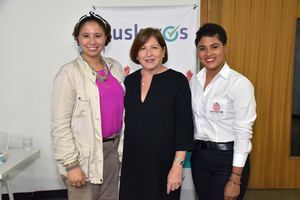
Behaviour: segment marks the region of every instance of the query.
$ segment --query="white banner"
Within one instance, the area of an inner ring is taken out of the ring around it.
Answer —
[[[112,30],[112,41],[105,50],[105,55],[115,58],[121,63],[123,67],[130,66],[132,72],[140,68],[140,67],[132,62],[129,57],[130,48],[134,38],[140,29],[148,27],[159,28],[165,39],[167,44],[169,59],[165,66],[181,72],[185,74],[190,69],[194,74],[197,66],[196,57],[196,49],[194,43],[196,32],[198,28],[199,11],[197,6],[193,5],[188,5],[184,6],[156,6],[146,7],[142,6],[134,7],[97,7],[95,12],[102,16],[111,24]],[[188,154],[188,159],[185,164],[184,169],[184,179],[181,191],[181,200],[195,200],[195,195],[193,182],[192,180]]]
[[[168,67],[184,73],[189,70],[196,71],[196,49],[194,44],[195,34],[198,27],[198,22],[199,16],[198,7],[193,5],[189,5],[187,6],[154,6],[146,7],[142,6],[134,7],[97,7],[95,11],[101,16],[102,16],[111,24],[112,30],[112,41],[105,50],[105,55],[115,58],[124,66],[130,66],[132,72],[140,68],[130,60],[129,53],[131,45],[135,36],[140,29],[148,27],[159,28],[161,31],[166,41],[169,55],[168,63],[164,64]]]

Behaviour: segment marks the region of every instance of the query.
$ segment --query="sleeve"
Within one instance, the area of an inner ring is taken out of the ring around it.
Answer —
[[[116,60],[114,60],[114,64],[115,64],[118,71],[120,75],[121,78],[122,76],[122,81],[124,81],[124,73],[123,68],[120,63]]]
[[[54,153],[55,159],[63,165],[73,162],[77,160],[78,152],[76,148],[73,140],[73,136],[71,128],[71,124],[73,109],[75,102],[76,96],[76,92],[72,83],[69,76],[68,72],[62,68],[60,72],[56,76],[54,82],[54,86],[52,94],[52,120],[51,118],[52,123],[51,134],[52,138],[52,142]]]
[[[188,81],[187,80],[184,75],[181,75],[179,80],[177,84],[178,86],[178,90],[176,96],[176,110],[175,115],[176,115],[175,119],[176,133],[176,149],[177,151],[181,151],[185,150],[188,151],[193,149],[193,133],[194,131],[192,114],[191,99],[191,94]]]
[[[256,118],[256,103],[254,93],[254,88],[249,80],[244,78],[239,81],[239,83],[234,85],[238,86],[233,90],[234,94],[233,107],[235,115],[233,127],[235,138],[234,143],[234,147],[233,166],[240,167],[244,167],[247,157],[252,148],[251,140],[252,136],[252,127]]]
[[[118,148],[119,161],[122,162],[123,156],[124,139],[125,121],[125,110],[124,108],[123,115],[123,119],[122,126],[121,135]],[[127,83],[127,78],[125,78],[124,83],[125,87]],[[125,98],[124,96],[124,100],[125,102]]]
[[[106,61],[108,61],[113,66],[115,75],[117,75],[118,78],[123,82],[125,77],[124,75],[124,71],[122,65],[116,60],[112,58],[108,57],[104,59],[106,59]]]

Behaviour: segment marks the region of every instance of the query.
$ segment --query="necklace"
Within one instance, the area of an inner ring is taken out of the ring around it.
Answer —
[[[153,76],[154,75],[158,74],[160,73],[164,71],[165,71],[164,68],[165,67],[161,67],[147,74],[150,74],[151,77],[150,80],[151,78],[150,82],[150,84]],[[145,69],[141,69],[141,78],[142,76],[141,81],[141,86],[146,86],[144,85],[148,84],[148,81],[144,80],[146,79],[145,76],[146,76],[144,70]]]
[[[93,72],[96,76],[96,80],[100,81],[101,83],[105,82],[108,78],[108,68],[106,64],[102,58],[100,58],[101,63],[103,63],[104,75],[105,76],[101,76],[99,71],[98,73],[94,68],[90,66],[83,56],[82,55],[83,61],[84,59],[90,68],[91,68]]]
[[[108,67],[107,67],[105,62],[103,62],[104,64],[104,69],[103,67],[104,71],[104,76],[102,76],[101,77],[100,72],[95,71],[92,67],[93,70],[96,74],[96,79],[102,83],[106,81],[108,78]]]

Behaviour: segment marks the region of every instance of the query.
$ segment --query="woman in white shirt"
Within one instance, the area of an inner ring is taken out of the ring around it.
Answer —
[[[192,154],[191,161],[192,173],[196,191],[200,200],[221,200],[242,199],[247,187],[250,171],[250,165],[248,155],[252,148],[250,139],[252,138],[252,127],[256,117],[256,105],[253,86],[247,78],[229,67],[225,60],[227,36],[225,31],[220,25],[209,23],[204,25],[198,30],[195,42],[199,58],[204,67],[197,75],[193,77],[190,83],[192,95],[192,101],[195,131],[194,133],[195,143],[195,149]]]

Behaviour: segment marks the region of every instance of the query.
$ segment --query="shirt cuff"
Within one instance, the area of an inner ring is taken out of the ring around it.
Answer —
[[[245,154],[234,152],[233,161],[233,166],[236,167],[244,167],[245,164],[248,156],[248,154]]]

